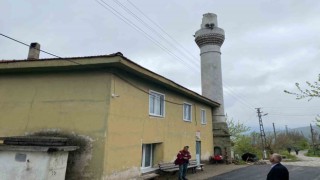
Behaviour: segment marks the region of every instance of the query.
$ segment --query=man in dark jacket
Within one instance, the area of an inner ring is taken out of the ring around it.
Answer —
[[[189,148],[189,146],[186,146],[182,149],[184,150],[179,151],[178,155],[177,153],[177,157],[176,164],[180,165],[179,166],[179,180],[187,180],[186,175],[187,169],[188,163],[189,165],[189,160],[191,157],[191,156],[188,150]]]
[[[286,167],[284,166],[280,163],[282,159],[281,155],[275,153],[270,156],[270,161],[272,165],[270,170],[267,176],[267,180],[289,180],[289,173]]]

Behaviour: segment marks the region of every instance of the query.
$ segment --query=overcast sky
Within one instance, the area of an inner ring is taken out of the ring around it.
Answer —
[[[222,55],[222,71],[223,75],[225,110],[229,117],[254,129],[258,129],[259,125],[255,107],[260,107],[264,113],[268,113],[263,119],[265,130],[271,130],[273,121],[277,130],[284,129],[286,124],[290,128],[308,126],[315,121],[315,116],[320,113],[319,103],[320,99],[306,100],[296,100],[294,96],[286,94],[282,90],[296,91],[295,82],[316,81],[320,71],[320,1],[312,0],[264,0],[259,1],[255,0],[230,1],[220,0],[198,0],[194,1],[174,0],[151,1],[147,0],[35,0],[23,1],[19,0],[0,0],[0,33],[4,34],[26,43],[37,42],[41,43],[41,49],[62,57],[72,57],[111,54],[117,52],[122,52],[125,56],[144,67],[178,83],[191,90],[201,93],[200,74],[200,63],[199,49],[195,43],[193,35],[200,27],[203,14],[210,12],[218,15],[218,26],[225,31],[226,39],[221,49]],[[0,36],[0,60],[26,59],[29,48]],[[41,53],[41,58],[51,58],[52,56]]]

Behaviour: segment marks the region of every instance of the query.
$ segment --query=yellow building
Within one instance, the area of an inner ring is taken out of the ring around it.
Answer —
[[[85,57],[10,61],[0,61],[0,136],[20,136],[36,134],[52,134],[83,139],[84,144],[77,144],[76,139],[73,145],[80,146],[79,152],[74,156],[70,156],[72,163],[68,164],[67,173],[67,179],[127,179],[137,177],[146,172],[154,170],[159,162],[173,162],[178,151],[182,149],[184,145],[189,145],[192,159],[207,160],[213,153],[212,112],[219,104],[202,96],[136,64],[125,57],[120,53],[110,55]]]

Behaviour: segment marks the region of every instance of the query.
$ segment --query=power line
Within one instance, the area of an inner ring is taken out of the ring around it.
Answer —
[[[108,8],[99,2],[100,1],[94,0],[97,2],[116,16],[122,20],[126,23],[132,26],[137,30],[144,33],[151,41],[155,43],[162,49],[177,59],[182,62],[188,63],[184,65],[188,65],[189,60],[188,62],[182,59],[173,53],[166,47],[156,40],[146,32],[143,30],[138,26],[120,13],[107,3],[105,1],[101,0],[101,2],[108,6],[110,8]],[[119,6],[136,19],[140,22],[159,37],[164,40],[169,44],[172,46],[181,53],[184,57],[189,58],[176,47],[156,30],[150,26],[144,21],[129,9],[124,5],[117,0],[114,0]],[[227,89],[231,92],[229,94],[231,95],[241,103],[248,107],[252,110],[254,110],[253,106],[252,106],[245,100],[235,94],[231,88],[232,87],[225,86],[223,87]],[[138,8],[132,3],[129,1],[127,1],[149,20],[158,27],[166,34],[170,36],[170,38],[176,42],[178,42],[175,40],[159,26],[147,16]],[[199,64],[195,64],[198,68],[195,68],[196,71],[200,73],[198,65]],[[197,62],[199,60],[195,58],[194,58]],[[191,68],[194,68],[192,65]]]
[[[189,62],[183,60],[177,56],[164,46],[144,31],[129,20],[123,16],[117,11],[105,2],[102,0],[101,1],[114,11],[127,20],[128,21],[126,21],[122,19],[124,22],[129,22],[141,31],[145,33],[149,38],[150,39],[156,42],[160,48],[165,49],[172,55],[178,59],[184,62]],[[151,27],[135,14],[118,1],[114,0],[117,4],[123,8],[141,22],[160,37],[165,40],[176,49],[181,52],[178,48],[177,48],[170,42],[158,32]],[[240,97],[237,96],[230,87],[226,86],[223,86],[230,91],[229,94],[233,96],[236,99],[242,104],[250,109],[254,109],[253,108],[250,104]],[[160,27],[147,16],[131,2],[128,0],[129,3],[134,7],[148,19],[152,22],[158,27]],[[12,38],[5,35],[1,34],[3,36],[17,42],[29,47],[31,46],[27,44]],[[40,51],[55,57],[62,58],[58,56],[40,49],[34,48]],[[178,42],[167,33],[162,29],[164,28],[158,28],[160,29],[173,40],[178,43]],[[109,10],[115,15],[121,19],[122,18],[120,17],[109,9],[107,8]],[[64,59],[68,61],[81,65],[78,63],[70,60]],[[95,2],[97,2],[101,5],[106,8],[104,5],[97,1]],[[196,70],[199,71],[199,69]]]
[[[115,2],[127,12],[133,16],[145,25],[146,27],[154,32],[163,39],[164,39],[172,45],[172,43],[171,43],[167,40],[160,34],[155,30],[147,24],[140,18],[126,7],[118,1],[116,0],[114,0]],[[121,15],[121,17],[125,18],[128,22],[133,24],[134,26],[139,28],[139,30],[143,31],[147,36],[152,38],[151,40],[153,41],[154,39],[152,37],[131,21],[126,18],[117,11],[108,4],[102,0],[100,1],[107,5],[109,8],[108,8],[107,9],[113,13],[115,15],[120,18],[119,16],[114,13],[109,9],[110,8],[111,8],[120,15]],[[254,110],[253,106],[249,105],[246,101],[242,99],[238,96],[236,95],[232,95],[234,94],[231,89],[230,87],[224,86],[224,87],[230,91],[230,95],[231,95],[235,98],[242,104],[243,104],[248,107],[252,110]],[[130,3],[140,11],[138,12],[143,12],[137,8],[134,4]],[[177,59],[184,62],[188,62],[189,61],[185,61],[179,58]],[[157,41],[157,45],[158,43],[160,46],[164,46],[162,44]],[[199,72],[200,72],[198,67],[197,69],[196,67],[196,71]],[[103,6],[101,3],[96,0],[99,4]],[[175,57],[177,58],[176,54]],[[147,17],[146,14],[145,16]],[[177,49],[176,47],[175,49]]]
[[[114,75],[118,76],[117,77],[131,85],[133,87],[141,91],[142,92],[146,93],[146,94],[154,96],[155,98],[159,98],[157,97],[152,94],[151,94],[147,91],[146,91],[143,89],[137,86],[136,85],[125,78],[118,74],[114,73]],[[163,99],[165,100],[164,101],[172,104],[181,105],[185,105],[181,103],[178,103],[171,101]]]
[[[96,0],[99,4],[110,11],[116,16],[122,20],[127,23],[132,23],[128,25],[132,25],[137,28],[139,31],[144,33],[149,39],[155,43],[162,49],[177,59],[183,62],[188,62],[189,61],[185,61],[176,55],[166,47],[164,46],[159,42],[153,38],[139,27],[123,16],[117,11],[105,2],[103,0],[101,1],[120,15],[125,19],[123,19],[120,17],[115,13]],[[131,11],[118,1],[116,1],[118,5],[122,6],[128,12],[138,19],[141,22],[163,39],[172,46],[179,51],[186,57],[184,53],[183,53],[164,37],[147,24],[141,19]],[[163,32],[169,37],[183,48],[183,46],[181,45],[158,25],[147,16],[139,9],[132,3],[133,2],[127,1],[149,20],[158,27]],[[245,106],[251,109],[254,109],[246,101],[237,96],[232,94],[236,94],[230,89],[232,88],[225,86],[223,86],[231,92],[229,94],[233,96],[234,98],[238,99],[239,102]],[[8,36],[1,33],[0,35],[14,41],[24,45],[28,47],[30,47],[30,45]],[[34,48],[42,52],[47,54],[61,59],[62,57],[56,55],[40,49]],[[80,65],[80,63],[75,62],[71,60],[63,59],[65,60]],[[199,68],[196,68],[197,72],[199,72]],[[188,66],[189,68],[193,68],[193,66]],[[196,65],[198,64],[193,64]]]
[[[280,108],[288,109],[306,109],[315,108],[319,108],[319,106],[313,106],[305,107],[307,106],[299,107],[298,106],[296,107],[282,106],[278,106],[280,107],[264,107],[262,108],[275,109],[282,109]]]
[[[49,53],[43,50],[33,47],[31,48],[33,48],[40,51],[45,53],[59,58],[60,59],[65,60],[63,61],[68,61],[78,65],[83,65],[79,63],[71,60],[65,59],[63,58],[58,56],[51,53]],[[22,42],[10,37],[0,33],[0,35],[5,37],[9,39],[24,45],[29,47],[30,49],[30,45],[26,44],[27,43]]]
[[[168,40],[160,33],[155,29],[148,24],[134,13],[123,4],[117,0],[112,0],[128,13],[136,19],[146,27],[152,32],[163,40],[171,46],[177,51],[179,52],[183,55],[184,55],[182,51],[173,44],[173,43]],[[192,58],[191,61],[184,61],[187,63],[189,62],[194,64],[192,65],[197,65],[195,61],[192,61]],[[190,58],[186,56],[184,56],[187,58]]]
[[[132,1],[127,0],[132,6],[152,23],[157,27],[172,40],[180,46],[184,51],[190,55],[190,57],[193,57],[195,59],[199,59],[195,57],[183,46],[183,45],[177,41],[168,33],[159,25],[150,18],[144,13],[135,5],[131,2]]]
[[[123,17],[125,19],[123,19],[116,14],[114,12],[107,8],[110,11],[116,16],[123,20],[124,22],[129,23],[130,23],[135,27],[146,35],[147,35],[149,39],[156,43],[160,48],[164,50],[171,55],[172,55],[177,59],[184,62],[188,62],[183,60],[177,56],[164,46],[144,31],[129,20],[121,15],[121,14],[105,2],[102,0],[102,2],[119,14],[119,15]],[[169,43],[172,45],[172,43],[171,43],[167,40],[160,34],[152,28],[149,26],[147,24],[128,9],[124,6],[118,1],[117,0],[119,6],[120,5],[133,15],[146,25],[148,27]],[[230,89],[232,88],[228,87],[224,86],[231,92],[229,94],[233,96],[234,98],[238,99],[239,102],[250,109],[254,109],[244,100],[243,100],[235,95],[232,95],[235,93]],[[15,39],[10,37],[3,34],[0,34],[1,35],[9,39],[29,47],[31,46],[27,44]],[[59,58],[63,58],[43,50],[35,48],[36,49],[40,51],[50,55]],[[79,63],[69,60],[65,59],[64,60],[80,65]],[[100,5],[106,8],[105,6],[96,0]],[[134,4],[129,1],[128,2],[130,3],[135,7],[138,9],[137,7],[133,5]],[[160,29],[168,35],[170,34],[166,33],[162,28]],[[172,37],[170,35],[170,38],[174,40],[176,42]],[[199,73],[199,69],[195,69],[198,71]],[[178,50],[180,50],[176,48],[177,47],[174,47]],[[138,10],[141,12],[143,11]],[[147,18],[150,20],[152,19]]]
[[[36,49],[47,54],[57,57],[66,61],[68,61],[76,64],[81,65],[80,63],[70,60],[64,59],[63,58],[58,56],[51,53],[49,53],[43,50],[36,48],[34,49]],[[5,35],[1,33],[0,34],[0,35],[5,37],[9,39],[24,45],[28,47],[29,47],[31,46],[25,43],[15,39],[11,37]],[[240,103],[242,103],[246,106],[248,105],[242,102]]]
[[[282,116],[295,117],[308,117],[313,116],[313,117],[317,115],[296,115],[282,114],[273,114],[271,113],[268,115],[273,116]]]
[[[0,35],[14,41],[29,47],[31,46],[27,44],[13,38],[8,36],[1,33],[0,34]],[[53,54],[37,48],[32,47],[35,49],[50,55],[58,58],[63,58],[59,56]]]
[[[102,0],[100,2],[97,0],[95,0],[96,2],[109,11],[117,17],[121,19],[121,20],[135,29],[142,33],[150,40],[163,50],[173,57],[182,62],[184,62],[184,60],[179,57],[171,51],[166,47],[164,46],[158,41],[151,36],[138,26],[127,18],[125,17],[110,5],[104,1]],[[187,66],[189,65],[184,63],[184,65],[185,65],[192,70],[193,67],[191,66]]]
[[[239,96],[237,97],[242,100],[248,104],[250,104],[250,105],[254,110],[254,107],[258,107],[258,105],[254,103],[252,107],[251,105],[253,104],[248,102],[244,99],[246,98],[247,99],[249,98],[243,94],[241,94],[239,95],[239,90],[237,91],[238,93],[234,92],[237,90],[235,90],[229,85],[224,81],[223,82],[224,85],[222,85],[232,93],[237,95],[238,94]],[[244,98],[241,97],[243,96]]]
[[[241,101],[236,98],[237,97],[231,94],[228,95],[232,96],[235,100],[236,99],[238,103],[239,101],[240,106],[241,104],[242,106],[247,108],[253,111],[254,111],[251,107]]]
[[[291,115],[306,116],[311,115],[309,116],[314,115],[319,114],[319,113],[318,109],[301,109],[303,110],[297,109],[269,109],[269,113],[275,115]]]
[[[228,94],[229,94],[237,100],[238,102],[246,107],[247,107],[252,110],[254,111],[254,107],[252,106],[244,100],[243,100],[235,95],[233,95],[233,93],[227,91],[223,91],[226,92]],[[228,89],[226,88],[226,90],[230,90]],[[224,87],[225,89],[225,86]]]
[[[131,2],[132,1],[126,0],[136,9],[145,17],[151,22],[155,25],[171,39],[179,45],[184,49],[182,45],[181,45],[173,38],[160,26],[151,19],[136,6]],[[249,107],[253,110],[254,110],[253,106],[250,105],[249,104],[251,103],[247,103],[243,98],[239,97],[240,96],[235,97],[237,95],[233,96],[234,97],[238,99],[241,101],[242,101],[242,103],[246,104],[245,106],[249,105],[250,106],[252,107]],[[228,89],[230,92],[230,94],[236,94],[230,86],[228,86],[225,82],[223,83],[227,85],[224,85],[224,88]],[[200,59],[198,59],[194,57],[193,58],[198,61]],[[134,16],[136,16],[135,13]],[[117,1],[119,0],[114,0]]]

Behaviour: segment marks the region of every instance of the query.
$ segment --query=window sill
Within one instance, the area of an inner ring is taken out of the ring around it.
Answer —
[[[162,119],[166,117],[164,116],[162,116],[149,114],[149,117],[156,118],[162,118]]]
[[[141,167],[140,170],[142,174],[152,172],[157,170],[160,168],[155,168],[149,167],[147,168]]]

